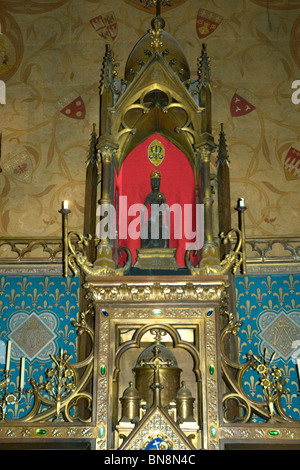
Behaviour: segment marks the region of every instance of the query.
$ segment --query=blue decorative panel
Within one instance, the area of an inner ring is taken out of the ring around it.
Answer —
[[[29,275],[0,275],[0,368],[3,368],[5,361],[5,348],[8,340],[11,340],[11,362],[10,366],[12,375],[9,387],[13,390],[18,386],[20,360],[22,356],[26,358],[25,389],[30,387],[28,379],[33,378],[39,383],[45,380],[44,372],[51,367],[52,362],[50,355],[58,354],[61,348],[67,351],[72,357],[72,361],[76,361],[76,346],[77,338],[76,329],[72,326],[71,322],[78,319],[79,303],[79,278],[64,278],[58,275]],[[20,418],[29,411],[32,398],[26,395],[17,408],[9,407],[7,414],[9,418]]]
[[[239,320],[244,322],[239,332],[240,348],[240,362],[245,362],[247,353],[263,356],[267,349],[267,358],[270,358],[272,353],[276,353],[273,364],[282,369],[286,384],[285,388],[291,392],[283,397],[282,405],[286,413],[294,419],[300,419],[300,409],[299,384],[296,363],[296,358],[300,356],[300,274],[292,274],[253,275],[236,276],[237,311],[239,316]],[[262,389],[256,376],[249,372],[245,375],[244,384],[244,389],[251,398],[263,401]],[[259,421],[258,417],[253,421]]]

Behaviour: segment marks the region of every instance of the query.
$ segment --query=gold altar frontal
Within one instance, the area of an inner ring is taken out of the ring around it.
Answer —
[[[137,250],[137,260],[135,266],[137,268],[145,270],[153,269],[166,270],[175,270],[180,269],[176,261],[176,248],[141,248]]]
[[[155,444],[163,448],[182,450],[217,448],[217,437],[210,432],[211,428],[218,429],[219,417],[218,393],[220,368],[218,346],[220,315],[227,301],[228,280],[226,276],[193,277],[175,276],[128,276],[121,278],[88,277],[85,286],[88,300],[93,303],[95,311],[95,386],[97,390],[97,428],[103,430],[97,444],[99,449],[146,450]]]

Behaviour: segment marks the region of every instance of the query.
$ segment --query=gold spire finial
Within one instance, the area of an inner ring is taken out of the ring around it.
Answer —
[[[161,33],[163,32],[165,24],[164,20],[161,16],[161,6],[171,6],[171,0],[140,0],[141,3],[145,3],[145,8],[149,7],[151,8],[156,7],[156,16],[152,19],[151,24],[152,30],[151,28],[150,32],[152,36],[151,47],[153,50],[158,51],[163,45]]]

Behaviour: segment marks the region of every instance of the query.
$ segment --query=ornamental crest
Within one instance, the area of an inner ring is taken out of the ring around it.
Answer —
[[[285,175],[287,180],[292,180],[299,179],[300,175],[300,151],[293,147],[291,147],[288,152],[285,158],[284,163],[284,167]]]
[[[91,19],[90,23],[100,37],[101,38],[106,41],[112,41],[116,39],[118,32],[118,27],[116,18],[114,12],[111,11],[109,12]]]
[[[223,18],[222,16],[213,12],[201,8],[198,12],[196,24],[196,28],[197,34],[200,39],[202,39],[208,36],[214,32],[220,24],[222,22]]]
[[[152,163],[156,166],[160,165],[164,159],[165,157],[165,149],[162,143],[156,139],[152,141],[148,147],[148,157],[151,163]]]

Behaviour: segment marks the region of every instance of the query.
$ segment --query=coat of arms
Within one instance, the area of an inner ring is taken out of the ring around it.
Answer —
[[[156,166],[160,165],[164,159],[165,155],[165,151],[164,147],[162,143],[156,139],[152,141],[148,147],[148,157],[151,163],[152,163]]]
[[[222,22],[223,18],[222,16],[213,12],[201,8],[198,12],[196,24],[196,28],[197,34],[200,39],[202,39],[213,33],[220,24]]]
[[[256,109],[259,104],[259,99],[247,90],[240,88],[234,94],[231,101],[230,109],[232,117],[238,117],[243,116],[250,113]]]
[[[114,12],[109,12],[98,16],[90,20],[91,24],[99,36],[106,41],[111,40],[113,41],[117,36],[118,32],[117,21]]]
[[[82,96],[77,96],[75,99],[70,102],[59,111],[67,117],[75,119],[84,119],[86,114],[86,110],[85,105],[81,97]]]
[[[287,180],[294,180],[299,178],[300,176],[300,151],[292,147],[291,147],[288,152],[286,156],[284,161],[284,165],[285,175]]]
[[[3,171],[10,175],[12,177],[24,183],[31,183],[32,179],[33,169],[32,161],[28,154],[24,151],[10,158],[7,162],[3,164]]]

